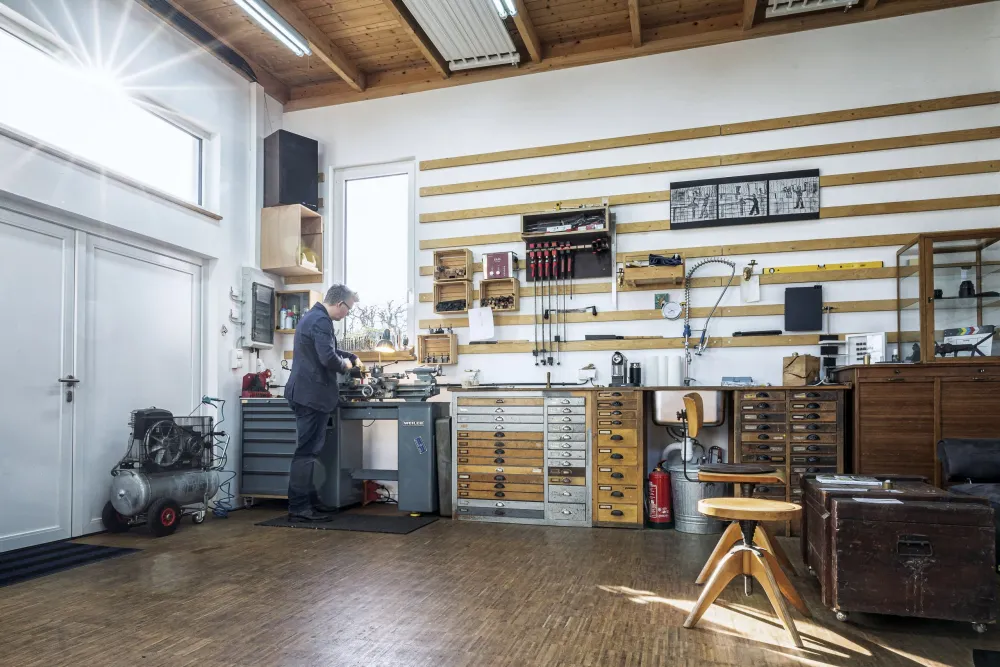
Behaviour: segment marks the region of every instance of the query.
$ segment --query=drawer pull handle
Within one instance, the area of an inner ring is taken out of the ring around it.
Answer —
[[[760,450],[765,451],[770,450],[770,445],[765,444],[761,444],[757,446],[757,449]]]
[[[498,416],[494,418],[494,421],[499,422],[503,422],[505,421],[504,417],[500,416]]]
[[[814,424],[810,424],[805,427],[805,428],[812,431],[819,430],[819,426]]]
[[[571,514],[572,512],[569,510],[564,509],[564,510],[561,511],[562,514],[567,515]]]
[[[766,434],[760,434],[756,437],[760,440],[766,440],[770,439],[770,436]]]
[[[572,452],[564,452],[563,454],[564,458],[572,458],[573,455]]]
[[[756,397],[757,398],[770,398],[769,393],[765,392],[757,392]]]
[[[811,434],[807,435],[806,440],[815,441],[819,440],[821,436],[814,434]]]
[[[495,490],[496,489],[503,489],[505,488],[505,484],[501,483],[498,483],[494,485]]]
[[[807,474],[808,473],[817,473],[820,471],[819,468],[815,467],[810,467],[806,469]]]
[[[506,481],[506,476],[504,475],[495,475],[493,480],[500,482]]]
[[[501,464],[505,463],[505,459],[501,458],[495,458],[494,461],[494,463],[499,464]]]
[[[887,378],[886,381],[889,382],[904,382],[906,378],[900,377],[893,377],[891,378]]]
[[[616,435],[612,435],[610,439],[613,441],[621,441],[624,439],[622,435],[614,434]]]
[[[753,458],[758,461],[770,461],[771,457],[767,455],[757,455]]]
[[[499,498],[505,497],[505,492],[501,491],[498,491],[494,493],[495,498],[496,497],[501,497]]]
[[[569,497],[573,495],[572,493],[567,491],[564,491],[560,494],[565,497]]]
[[[495,411],[497,413],[503,413],[504,411],[504,409],[502,408],[496,408]]]
[[[810,456],[806,458],[806,461],[810,463],[818,463],[820,460],[820,458],[815,456]]]
[[[623,407],[623,403],[619,401],[614,401],[616,402],[612,402],[611,405],[613,407]]]
[[[570,449],[571,447],[571,445],[569,444],[565,444],[565,443],[561,446],[565,449]]]
[[[817,403],[810,403],[805,406],[809,409],[819,409],[820,405]]]
[[[765,431],[770,430],[770,426],[765,424],[761,424],[763,425],[756,425],[755,430],[761,431]]]
[[[623,479],[624,477],[623,473],[617,472],[611,473],[611,477],[615,479]]]
[[[623,414],[622,411],[612,411],[611,414],[613,416],[620,416]]]
[[[811,419],[815,420],[820,418],[820,415],[816,413],[808,413],[810,414],[806,415],[806,419]]]
[[[571,436],[567,435],[563,435],[562,434],[561,439],[565,441],[567,440],[571,440]]]
[[[623,422],[620,420],[612,420],[612,425],[622,425]]]
[[[767,409],[771,406],[769,404],[765,402],[760,402],[762,403],[757,403],[755,407],[758,409]]]
[[[493,437],[496,438],[504,438],[506,434],[502,433],[494,433]]]
[[[762,494],[766,494],[770,491],[770,487],[766,486],[757,486],[756,489],[757,492]]]
[[[807,452],[808,451],[819,451],[820,447],[816,445],[810,445],[806,447]],[[818,436],[815,437],[818,438]]]
[[[757,415],[758,419],[766,421],[769,418],[768,415],[764,414],[759,414]]]
[[[564,422],[571,422],[573,418],[571,417],[563,417],[562,420]]]
[[[622,454],[617,453],[613,453],[610,457],[612,459],[621,460],[624,458]]]
[[[504,399],[496,399],[495,402],[495,404],[503,404],[505,403]]]
[[[570,408],[563,408],[562,412],[565,414],[573,412],[572,411],[572,409]]]
[[[818,398],[819,394],[815,392],[809,392],[805,394],[806,398]]]
[[[504,430],[505,428],[505,427],[501,425],[498,425],[494,427],[496,431]]]
[[[561,400],[562,405],[566,405],[570,404],[570,399],[565,399],[565,398]]]
[[[612,510],[610,514],[613,516],[624,516],[624,512],[620,510]]]
[[[562,480],[561,480],[563,484],[570,484],[572,480],[570,479],[572,478],[562,478]]]
[[[610,496],[615,497],[622,498],[624,497],[624,493],[620,491],[612,491]]]
[[[564,431],[572,431],[573,426],[565,425],[567,426],[563,426],[562,429]]]
[[[496,449],[495,448],[494,453],[498,455],[503,455],[505,454],[505,450],[503,449]]]
[[[613,397],[621,397],[623,393],[619,392],[612,392],[611,395]]]
[[[493,511],[494,515],[499,516],[505,516],[507,512],[503,509],[496,509],[494,510]]]

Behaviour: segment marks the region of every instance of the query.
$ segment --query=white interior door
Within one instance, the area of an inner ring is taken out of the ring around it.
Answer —
[[[78,418],[80,423],[74,459],[73,535],[102,531],[101,511],[108,499],[112,468],[126,452],[130,432],[129,421],[131,410],[155,406],[186,416],[201,400],[201,266],[98,237],[88,235],[83,260],[80,323],[81,382],[79,386]]]
[[[74,372],[74,313],[75,231],[0,209],[0,266],[5,280],[0,281],[0,349],[5,350],[4,369],[5,398],[0,401],[0,552],[70,537],[71,517],[73,405],[65,401],[65,393],[69,388],[58,381]]]

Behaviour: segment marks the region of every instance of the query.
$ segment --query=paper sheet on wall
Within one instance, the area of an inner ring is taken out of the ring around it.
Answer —
[[[752,303],[760,301],[760,275],[754,275],[748,280],[742,280],[740,287],[741,298],[744,303]]]
[[[468,314],[471,341],[482,341],[494,339],[494,325],[492,308],[488,307],[470,308]]]

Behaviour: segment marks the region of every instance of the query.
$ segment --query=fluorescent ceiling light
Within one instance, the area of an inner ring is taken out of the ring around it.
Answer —
[[[765,17],[770,18],[837,8],[849,9],[857,4],[861,0],[768,0]]]
[[[509,16],[515,16],[517,13],[517,9],[515,0],[493,0],[493,3],[500,18],[505,19]]]
[[[234,0],[252,19],[268,31],[297,56],[311,55],[312,51],[306,39],[291,26],[276,12],[262,0]]]

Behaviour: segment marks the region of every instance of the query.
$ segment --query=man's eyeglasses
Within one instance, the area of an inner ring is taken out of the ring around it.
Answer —
[[[340,305],[342,305],[346,308],[349,313],[351,309],[351,306],[346,302],[341,300]]]

